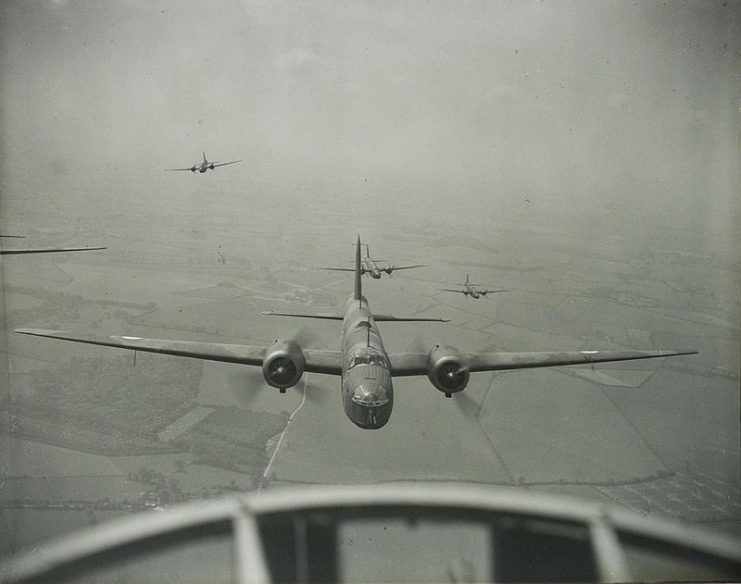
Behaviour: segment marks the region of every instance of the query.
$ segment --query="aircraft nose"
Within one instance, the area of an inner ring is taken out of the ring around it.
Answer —
[[[389,400],[387,393],[383,387],[376,383],[364,383],[355,388],[351,399],[356,403],[365,406],[370,406],[377,407],[386,404]]]

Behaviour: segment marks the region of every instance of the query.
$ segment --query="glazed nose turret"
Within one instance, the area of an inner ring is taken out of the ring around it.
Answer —
[[[389,400],[385,387],[375,381],[366,379],[359,385],[355,387],[352,396],[352,400],[357,404],[368,407],[377,407],[386,404]]]

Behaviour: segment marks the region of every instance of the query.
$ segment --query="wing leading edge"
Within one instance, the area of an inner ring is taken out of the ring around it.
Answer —
[[[81,332],[26,328],[19,328],[14,331],[23,334],[95,345],[194,358],[204,360],[260,366],[270,346],[263,346],[145,338],[135,336],[115,335],[110,336]],[[306,363],[305,372],[340,375],[342,364],[342,352],[317,349],[302,348]]]
[[[80,247],[78,248],[72,247],[66,248],[37,248],[15,249],[6,249],[0,250],[0,255],[32,254],[49,253],[55,253],[78,252],[89,251],[104,250],[108,247]]]
[[[224,166],[238,163],[242,161],[243,160],[235,160],[237,161],[233,161],[221,163],[211,163],[214,168]]]
[[[396,266],[388,266],[386,269],[390,268],[393,271],[411,269],[423,267],[427,267],[429,265],[425,264],[416,264],[418,265]]]
[[[505,352],[464,354],[462,360],[462,365],[472,372],[498,371],[589,364],[668,357],[697,354],[697,351],[643,350],[628,350],[624,351],[588,351],[544,352]],[[389,356],[393,376],[410,376],[427,374],[428,353],[396,353]]]
[[[95,345],[194,358],[213,361],[261,366],[269,347],[265,346],[157,339],[121,335],[110,336],[79,332],[26,328],[19,328],[14,331],[23,334]],[[669,357],[695,354],[699,351],[642,350],[618,351],[526,352],[475,353],[462,355],[462,365],[472,372],[500,371],[532,368],[553,367]],[[306,361],[306,372],[340,375],[342,364],[342,352],[302,348]],[[429,353],[389,353],[392,375],[397,376],[427,375]]]

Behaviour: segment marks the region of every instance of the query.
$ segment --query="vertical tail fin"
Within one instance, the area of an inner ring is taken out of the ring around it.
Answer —
[[[355,269],[355,276],[354,299],[359,301],[362,297],[362,288],[361,279],[362,275],[361,270],[361,245],[360,236],[358,235],[356,248]]]
[[[206,157],[205,152],[201,153],[203,154],[203,161],[204,163],[208,162]]]
[[[466,277],[466,284],[470,283],[469,282],[469,275],[467,272]]]

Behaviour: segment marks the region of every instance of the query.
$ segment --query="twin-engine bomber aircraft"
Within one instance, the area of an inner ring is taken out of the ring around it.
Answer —
[[[364,244],[366,248],[366,257],[362,258],[360,270],[363,275],[368,274],[375,279],[380,279],[383,272],[390,276],[396,270],[403,270],[428,266],[425,264],[420,264],[404,266],[396,266],[387,263],[383,268],[377,264],[380,262],[386,262],[386,260],[375,259],[371,258],[368,245]],[[322,270],[355,272],[355,268],[345,268],[323,267]]]
[[[18,333],[85,343],[231,363],[260,366],[267,383],[283,392],[298,383],[304,372],[340,375],[344,410],[351,421],[361,428],[376,429],[383,427],[389,420],[393,404],[392,376],[428,376],[434,387],[448,397],[465,389],[471,372],[506,370],[631,360],[693,354],[697,351],[677,352],[660,350],[632,351],[517,352],[513,353],[498,352],[462,354],[452,347],[437,344],[428,352],[387,353],[383,345],[377,322],[446,321],[438,318],[398,317],[372,313],[361,288],[361,244],[359,236],[356,247],[354,292],[348,299],[344,315],[330,314],[301,314],[270,312],[264,314],[337,320],[343,321],[340,351],[303,348],[294,340],[276,340],[270,347],[249,345],[151,339],[129,336],[110,336],[28,328],[16,329]]]
[[[196,163],[189,167],[184,168],[164,169],[167,171],[190,171],[194,173],[197,171],[200,173],[206,173],[208,169],[212,170],[218,167],[229,165],[241,162],[241,160],[239,160],[221,163],[213,161],[208,161],[204,151],[203,156],[203,161]]]
[[[497,293],[506,292],[509,290],[502,289],[496,290],[492,290],[485,288],[480,288],[480,285],[471,283],[469,281],[469,274],[466,274],[466,282],[455,285],[463,286],[463,289],[438,289],[442,291],[464,294],[466,296],[470,296],[475,299],[479,299],[481,296],[485,296],[489,293]]]
[[[105,247],[64,247],[60,248],[32,248],[10,249],[0,249],[0,255],[34,254],[47,253],[61,253],[70,252],[91,251],[108,249]],[[13,235],[0,235],[0,238],[25,238],[25,236]]]

